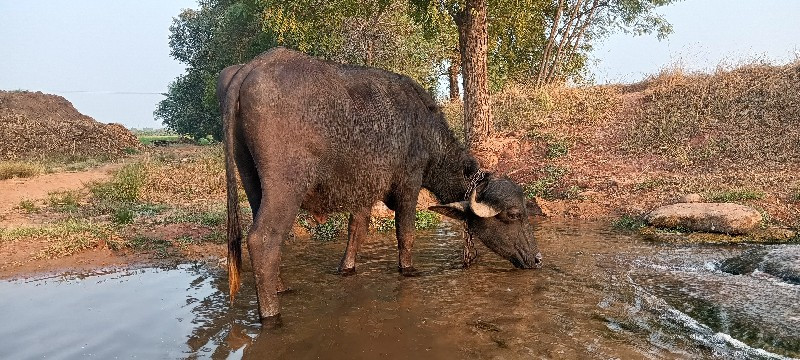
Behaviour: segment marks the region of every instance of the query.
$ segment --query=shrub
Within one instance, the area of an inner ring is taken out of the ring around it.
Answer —
[[[569,145],[565,142],[553,142],[548,144],[547,153],[548,158],[552,159],[568,155]]]
[[[433,228],[441,222],[441,218],[439,214],[428,210],[416,210],[415,217],[415,230],[425,230]],[[396,225],[394,217],[380,217],[378,218],[372,218],[373,227],[379,232],[384,232],[393,231],[396,227]]]

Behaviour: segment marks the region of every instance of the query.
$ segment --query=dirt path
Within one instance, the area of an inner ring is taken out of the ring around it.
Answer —
[[[81,189],[86,183],[103,180],[109,178],[112,172],[123,165],[120,163],[111,163],[84,171],[78,172],[62,172],[42,175],[31,178],[21,179],[16,178],[7,180],[0,181],[0,224],[6,225],[5,223],[9,215],[12,215],[14,208],[18,206],[21,201],[26,200],[35,200],[45,198],[49,193],[57,191],[72,190]]]

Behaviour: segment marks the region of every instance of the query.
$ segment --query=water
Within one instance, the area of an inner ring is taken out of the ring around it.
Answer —
[[[641,359],[712,358],[729,359],[777,359],[800,355],[800,286],[784,274],[768,273],[773,267],[762,265],[783,252],[798,254],[798,247],[789,245],[684,246],[652,243],[614,232],[598,224],[546,222],[536,228],[545,263],[544,269],[530,271],[514,270],[510,264],[481,247],[481,259],[469,269],[460,269],[460,231],[447,224],[418,236],[414,261],[422,275],[406,279],[395,274],[396,243],[392,235],[373,234],[363,248],[357,275],[343,278],[334,272],[344,250],[344,242],[320,243],[298,238],[286,242],[283,259],[283,275],[293,292],[281,296],[284,327],[261,333],[257,318],[254,284],[249,273],[244,274],[243,290],[233,307],[228,305],[226,273],[212,266],[196,264],[56,276],[44,278],[0,282],[0,359],[80,359],[89,358],[196,359],[284,358],[301,359],[528,359],[532,358]]]

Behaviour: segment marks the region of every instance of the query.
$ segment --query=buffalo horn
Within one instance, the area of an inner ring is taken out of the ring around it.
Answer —
[[[489,217],[493,217],[501,212],[488,205],[478,202],[476,198],[477,196],[477,190],[473,190],[473,191],[470,197],[470,208],[472,212],[476,215],[480,217],[488,218]]]

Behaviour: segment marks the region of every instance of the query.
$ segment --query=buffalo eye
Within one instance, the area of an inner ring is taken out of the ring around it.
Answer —
[[[520,220],[523,216],[522,212],[517,209],[513,209],[506,212],[506,218],[512,221]]]

